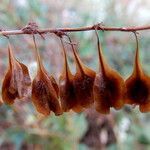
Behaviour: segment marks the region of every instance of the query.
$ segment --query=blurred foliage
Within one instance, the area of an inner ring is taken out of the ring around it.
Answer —
[[[81,1],[73,0],[0,0],[0,29],[21,29],[30,21],[36,21],[40,28],[70,27],[87,26],[99,22],[103,22],[107,26],[131,26],[150,25],[150,4],[149,0],[124,0],[120,1],[116,0],[83,0]],[[81,114],[77,114],[70,112],[56,118],[52,113],[49,117],[45,118],[36,112],[32,105],[30,98],[18,102],[18,100],[13,107],[4,105],[0,107],[0,149],[31,149],[40,149],[49,150],[53,149],[60,150],[68,150],[72,149],[85,150],[89,149],[85,142],[81,144],[80,140],[88,129],[89,122],[86,118],[86,112]],[[118,142],[109,145],[103,144],[103,149],[114,150],[131,150],[135,149],[140,150],[146,150],[150,149],[150,113],[144,114],[140,113],[138,109],[127,106],[118,112],[114,111],[109,115],[114,119],[113,128]],[[101,32],[99,33],[104,53],[110,65],[121,73],[125,78],[131,74],[133,65],[133,60],[135,49],[135,40],[132,33],[110,32]],[[36,37],[39,50],[44,62],[46,69],[58,79],[58,77],[61,71],[63,58],[62,59],[61,50],[58,38],[52,34],[45,35],[46,40],[42,40],[39,36]],[[78,43],[78,50],[83,61],[86,64],[95,70],[98,70],[98,62],[95,37],[94,33],[90,31],[91,32],[85,32],[71,33],[73,40]],[[32,79],[35,75],[36,71],[36,62],[34,56],[34,51],[32,38],[28,35],[21,35],[19,36],[10,36],[10,41],[14,48],[15,56],[29,67],[30,72]],[[149,43],[150,31],[142,31],[139,36],[140,44],[140,57],[145,71],[150,74],[150,47]],[[0,37],[0,86],[8,64],[7,46],[8,40],[4,37]],[[68,46],[67,52],[70,63],[70,67],[74,73],[75,67],[73,61],[73,56]]]

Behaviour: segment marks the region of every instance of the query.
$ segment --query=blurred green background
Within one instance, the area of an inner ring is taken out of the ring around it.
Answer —
[[[143,114],[139,112],[138,107],[126,106],[121,110],[119,111],[112,110],[110,115],[102,115],[98,113],[92,108],[87,110],[81,114],[77,114],[72,112],[61,115],[63,116],[55,117],[52,112],[50,116],[45,118],[36,112],[29,97],[21,101],[16,101],[13,106],[2,105],[0,108],[0,150],[85,150],[134,150],[150,150],[150,113]],[[84,0],[80,1],[76,0],[0,0],[0,28],[7,30],[23,28],[29,21],[34,21],[38,24],[40,28],[76,27],[92,25],[99,22],[103,22],[105,26],[113,26],[117,27],[150,25],[150,0],[144,0]],[[103,51],[110,65],[118,71],[125,79],[131,74],[133,67],[133,61],[135,49],[135,41],[133,33],[113,32],[99,32],[100,38],[102,43]],[[36,36],[39,50],[45,66],[49,73],[54,75],[57,81],[61,71],[63,59],[59,39],[53,34],[48,34],[45,36],[46,40],[42,40],[40,36]],[[83,62],[96,71],[98,70],[98,61],[95,35],[93,31],[87,32],[70,33],[73,40],[78,43],[78,51]],[[32,38],[30,35],[20,35],[16,36],[10,36],[10,41],[13,47],[16,58],[28,66],[32,80],[36,73],[36,60],[34,56],[34,50]],[[143,31],[139,33],[140,53],[140,59],[145,72],[150,75],[150,31]],[[4,37],[0,36],[0,86],[2,81],[8,65],[8,59],[7,48],[8,40]],[[68,46],[67,53],[72,71],[75,72],[75,66],[73,62],[73,56],[71,51]]]

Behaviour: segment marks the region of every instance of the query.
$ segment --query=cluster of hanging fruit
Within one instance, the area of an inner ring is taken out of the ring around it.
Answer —
[[[13,104],[16,99],[20,99],[26,96],[31,87],[32,92],[31,97],[33,104],[38,112],[44,115],[49,115],[52,110],[56,115],[60,115],[64,112],[67,112],[71,110],[75,112],[80,112],[87,108],[91,107],[94,103],[95,108],[98,112],[102,114],[106,114],[110,113],[110,108],[113,108],[117,110],[121,109],[125,104],[130,104],[139,105],[140,112],[150,112],[150,77],[143,72],[141,65],[139,61],[139,50],[137,34],[135,32],[136,44],[136,50],[135,54],[134,67],[132,75],[125,81],[118,72],[111,68],[106,61],[103,55],[100,41],[98,35],[97,30],[95,30],[96,35],[97,39],[97,46],[99,58],[99,72],[96,73],[92,70],[83,64],[77,53],[75,49],[74,44],[72,44],[71,38],[67,36],[72,49],[76,66],[76,72],[74,76],[70,70],[68,65],[66,52],[63,40],[63,36],[60,37],[64,59],[63,69],[59,79],[59,84],[57,84],[53,76],[49,75],[45,69],[41,60],[37,47],[34,35],[33,34],[33,39],[35,47],[38,66],[37,74],[32,82],[29,75],[28,69],[25,65],[21,63],[14,57],[10,44],[9,44],[8,48],[9,58],[9,67],[4,79],[2,87],[2,98],[4,103],[9,105]]]

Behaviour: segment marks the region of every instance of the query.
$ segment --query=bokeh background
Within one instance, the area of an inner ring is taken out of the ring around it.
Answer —
[[[138,107],[126,106],[120,111],[111,110],[111,114],[107,115],[102,115],[98,113],[92,108],[78,114],[71,112],[65,113],[61,116],[57,117],[52,113],[49,117],[45,117],[37,113],[33,106],[29,94],[28,98],[18,101],[12,106],[1,105],[0,110],[0,149],[3,150],[85,150],[134,150],[150,150],[150,113],[143,114],[139,112]],[[144,0],[72,0],[0,0],[0,28],[7,30],[23,28],[29,21],[34,21],[38,24],[40,28],[76,27],[92,25],[99,22],[103,22],[105,26],[113,26],[117,27],[150,25],[150,0]],[[135,39],[133,33],[113,32],[98,32],[102,43],[103,51],[110,65],[118,71],[125,79],[131,74],[133,67],[133,61],[135,50]],[[63,59],[59,39],[53,34],[47,34],[44,41],[37,34],[37,45],[44,64],[48,72],[53,75],[57,81],[61,72]],[[94,31],[88,32],[69,33],[72,38],[78,45],[78,52],[83,62],[96,71],[98,70],[98,61],[96,45],[96,40]],[[10,41],[12,45],[16,58],[28,66],[32,80],[35,75],[37,70],[34,52],[35,52],[31,35],[19,35],[17,36],[10,36]],[[140,59],[145,72],[150,75],[150,31],[141,31],[139,35],[140,51]],[[8,66],[8,59],[7,46],[8,42],[7,38],[0,36],[0,86],[2,85],[2,81]],[[73,59],[73,54],[68,46],[67,51],[68,58],[72,72],[75,72],[75,67]]]

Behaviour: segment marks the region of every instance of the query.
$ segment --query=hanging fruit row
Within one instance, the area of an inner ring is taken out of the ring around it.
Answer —
[[[31,98],[34,105],[37,111],[45,115],[49,115],[52,110],[56,115],[60,115],[65,112],[72,110],[76,112],[80,112],[94,104],[95,108],[99,113],[106,114],[110,113],[110,108],[113,108],[117,110],[121,109],[125,104],[130,104],[139,105],[140,112],[150,112],[150,77],[144,73],[139,60],[139,47],[137,35],[138,34],[134,33],[136,40],[136,50],[135,54],[134,67],[132,75],[125,81],[118,72],[111,68],[108,64],[102,53],[101,45],[96,28],[95,30],[97,41],[97,46],[99,58],[99,65],[100,69],[97,73],[83,64],[77,53],[75,49],[74,44],[72,44],[71,38],[67,36],[72,49],[76,66],[76,71],[75,75],[72,74],[69,67],[65,48],[62,35],[58,37],[60,37],[64,59],[63,69],[59,79],[59,86],[56,82],[53,76],[49,75],[44,67],[39,54],[36,43],[34,34],[33,39],[35,47],[38,67],[37,73],[32,83],[29,74],[28,69],[25,65],[21,63],[15,58],[10,45],[10,43],[8,47],[9,59],[9,67],[4,79],[2,87],[2,96],[3,102],[10,105],[14,103],[15,99],[20,99],[26,96],[31,87],[32,89],[32,94]]]

